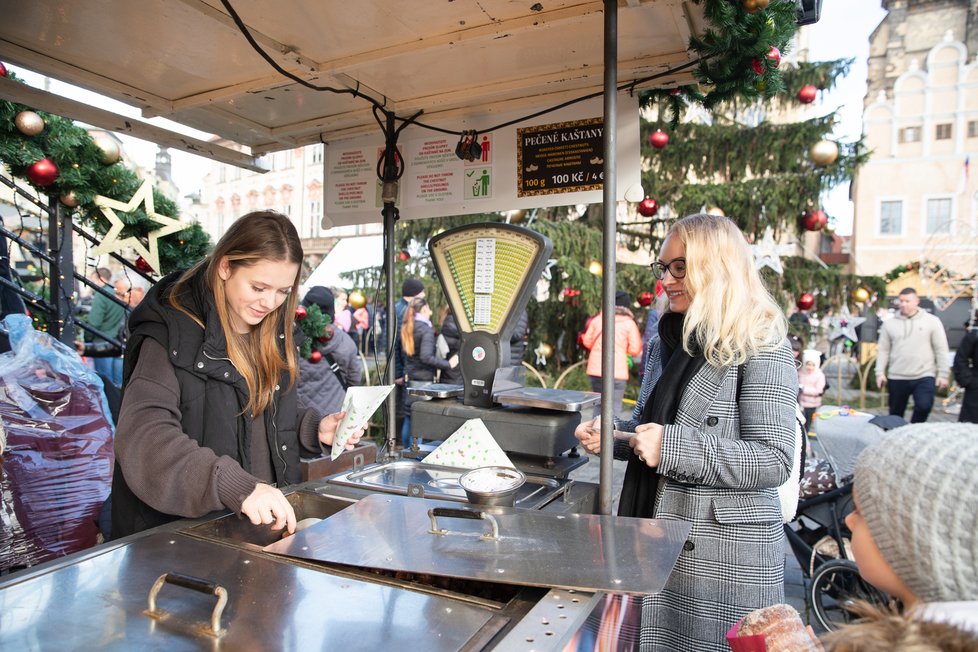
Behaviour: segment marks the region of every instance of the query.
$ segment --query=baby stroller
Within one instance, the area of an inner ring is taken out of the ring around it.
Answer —
[[[883,428],[871,422],[873,415],[850,410],[846,407],[822,406],[815,415],[809,441],[812,454],[808,456],[801,482],[798,512],[794,520],[785,525],[786,536],[793,553],[809,583],[806,599],[808,611],[826,631],[832,631],[850,620],[851,614],[848,608],[855,600],[861,599],[882,605],[887,604],[888,598],[860,577],[849,547],[850,533],[843,520],[853,509],[852,478],[856,459],[861,451],[883,432]]]

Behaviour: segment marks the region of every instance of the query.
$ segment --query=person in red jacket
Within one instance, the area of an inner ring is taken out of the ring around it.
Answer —
[[[642,337],[630,308],[631,299],[627,292],[621,291],[616,293],[615,324],[614,385],[614,406],[616,414],[621,412],[623,403],[624,393],[629,371],[628,358],[638,356],[642,353]],[[589,323],[582,337],[582,344],[590,350],[586,369],[593,391],[601,392],[602,324],[602,316],[599,312]]]

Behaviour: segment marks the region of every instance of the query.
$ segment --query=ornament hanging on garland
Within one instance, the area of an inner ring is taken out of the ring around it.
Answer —
[[[22,111],[15,116],[15,125],[20,132],[26,136],[31,137],[42,133],[45,127],[45,123],[42,117],[34,111]]]
[[[652,146],[657,149],[662,149],[669,143],[669,137],[667,133],[661,130],[657,130],[651,134],[649,140]]]
[[[753,58],[751,61],[751,67],[754,72],[758,75],[764,75],[765,69],[764,62],[759,58]]]
[[[830,236],[834,234],[836,230],[836,225],[834,221],[828,221],[823,229],[823,233]]]
[[[804,86],[798,91],[797,100],[803,104],[809,104],[815,101],[817,94],[817,87],[813,85],[809,84]]]
[[[366,305],[366,299],[362,293],[358,290],[354,290],[349,294],[348,301],[349,305],[351,306],[356,310],[362,308]]]
[[[105,165],[111,165],[119,161],[121,155],[121,151],[118,143],[113,139],[107,136],[99,136],[93,140],[101,151],[101,162]]]
[[[827,214],[821,209],[807,210],[802,220],[802,224],[805,229],[809,231],[818,231],[825,227],[827,220]]]
[[[52,184],[57,178],[59,171],[57,165],[48,158],[44,158],[32,164],[27,169],[27,175],[30,181],[37,186],[42,187]]]
[[[645,217],[654,217],[658,212],[659,207],[657,201],[653,198],[647,197],[639,203],[637,210],[639,214]]]
[[[774,68],[778,68],[780,64],[782,56],[780,51],[777,47],[772,45],[768,51],[765,56],[770,65]]]
[[[858,341],[858,336],[854,329],[866,321],[866,318],[852,316],[847,304],[843,303],[838,315],[834,315],[828,319],[830,331],[828,337],[831,342],[843,337],[854,342]]]
[[[311,350],[309,358],[310,363],[314,364],[318,364],[322,359],[322,353],[318,350]]]
[[[825,166],[830,165],[837,160],[839,153],[838,145],[834,142],[829,140],[820,140],[811,147],[809,153],[811,159],[817,166]]]
[[[717,206],[712,206],[706,209],[706,213],[710,215],[722,217],[725,216],[725,212],[721,208]]]
[[[546,343],[542,342],[534,349],[534,353],[536,356],[536,365],[541,367],[547,365],[547,359],[553,352],[552,347]]]
[[[0,77],[7,77],[7,70],[5,66],[1,61],[0,63]]]
[[[649,291],[644,291],[638,295],[637,299],[640,306],[647,307],[651,305],[654,299],[654,294]]]
[[[810,310],[814,306],[815,302],[815,297],[811,294],[806,292],[800,295],[797,300],[796,305],[800,310],[805,311]]]
[[[864,287],[858,287],[853,290],[851,295],[853,300],[858,303],[866,303],[870,298],[870,294],[869,290]]]
[[[588,269],[590,273],[597,276],[601,276],[603,273],[603,268],[601,263],[596,260],[592,260],[589,264]]]
[[[784,270],[780,259],[781,255],[788,255],[794,251],[794,244],[781,245],[777,243],[774,237],[772,227],[768,226],[765,230],[764,236],[760,242],[750,245],[752,250],[756,268],[760,270],[764,267],[770,267],[776,274],[783,275]]]
[[[72,190],[67,193],[63,194],[59,197],[59,201],[65,206],[71,208],[77,207],[79,205],[79,201],[74,191]]]
[[[748,13],[753,14],[767,8],[769,4],[769,0],[744,0],[742,5],[744,10]]]
[[[304,320],[307,316],[307,311],[306,307],[300,304],[296,306],[295,313],[295,317],[296,321],[300,321]]]
[[[155,271],[145,258],[138,256],[135,262],[135,266],[137,270],[145,274],[150,274]]]
[[[399,251],[398,257],[399,261],[404,262],[410,260],[411,257],[408,251],[404,249]]]

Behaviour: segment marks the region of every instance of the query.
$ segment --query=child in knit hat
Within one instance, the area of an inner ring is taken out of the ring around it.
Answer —
[[[978,464],[978,426],[958,423],[911,424],[888,432],[861,453],[855,468],[853,493],[856,510],[846,517],[854,558],[864,579],[903,603],[903,618],[881,612],[825,638],[827,650],[873,649],[978,650]],[[908,637],[921,639],[931,647],[906,647]],[[865,644],[865,638],[880,639],[880,646],[871,648]],[[942,643],[950,633],[953,644]],[[854,641],[863,641],[862,647],[853,647]]]
[[[821,355],[818,351],[811,349],[805,349],[801,356],[802,364],[798,372],[799,390],[799,402],[804,411],[806,432],[810,430],[814,413],[822,403],[822,398],[826,385],[826,377],[820,367]]]

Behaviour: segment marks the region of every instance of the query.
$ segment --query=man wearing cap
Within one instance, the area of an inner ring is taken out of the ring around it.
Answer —
[[[394,354],[396,393],[396,422],[395,433],[401,433],[405,416],[404,409],[406,395],[404,373],[404,358],[401,346],[400,334],[403,317],[411,300],[417,297],[425,298],[424,284],[418,279],[413,277],[408,277],[402,282],[401,297],[395,304],[394,337]]]
[[[913,395],[914,406],[910,423],[925,422],[933,406],[936,388],[946,388],[949,369],[949,348],[943,325],[937,317],[919,308],[920,299],[913,288],[904,288],[899,295],[899,314],[883,323],[880,330],[876,366],[876,380],[879,388],[889,385],[889,414],[903,417],[909,400]]]

